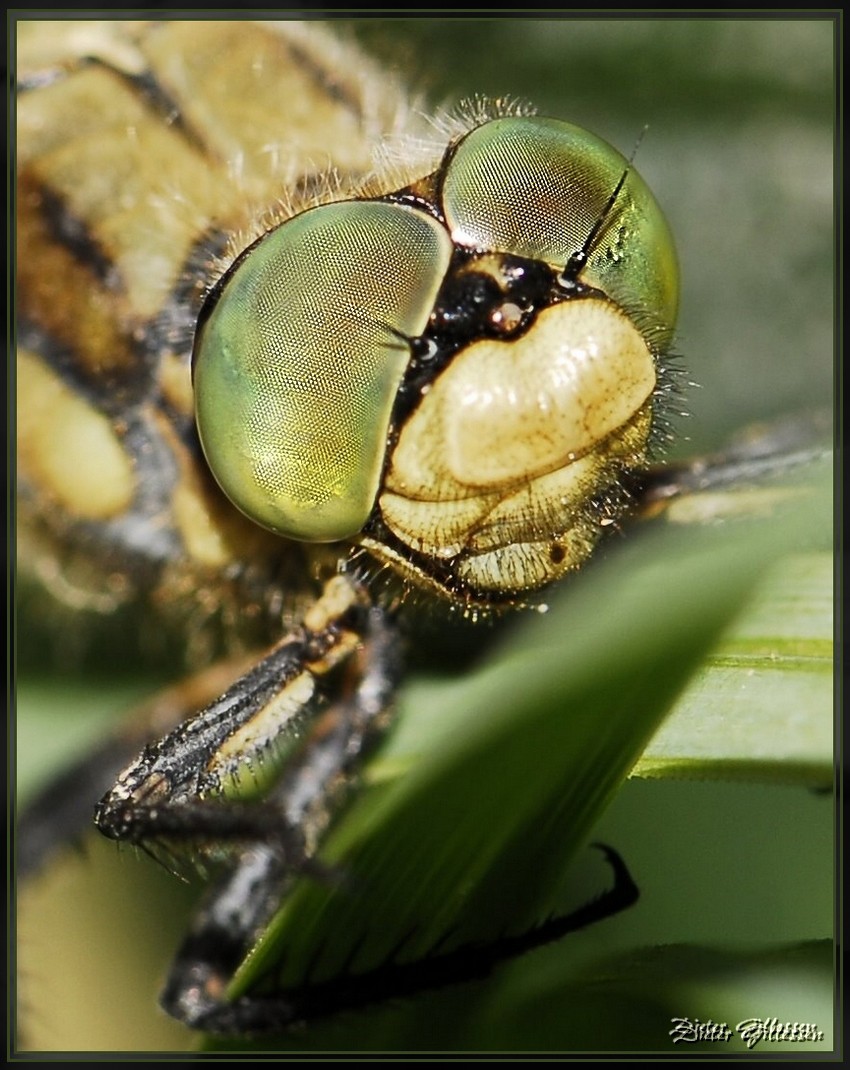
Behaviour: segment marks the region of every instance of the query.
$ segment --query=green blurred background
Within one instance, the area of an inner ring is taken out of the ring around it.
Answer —
[[[377,20],[357,29],[374,50],[399,66],[438,103],[472,95],[517,97],[535,103],[542,113],[567,119],[598,133],[628,156],[644,126],[649,126],[635,162],[668,216],[679,249],[683,287],[677,349],[698,389],[690,392],[686,405],[691,415],[685,428],[695,447],[717,444],[744,422],[792,410],[807,402],[830,405],[833,376],[833,150],[835,97],[833,27],[829,21],[731,18],[566,19],[465,19]]]
[[[382,18],[341,24],[421,91],[430,105],[450,104],[467,95],[518,97],[536,102],[541,112],[582,124],[628,153],[647,124],[636,163],[665,210],[677,241],[684,287],[676,347],[695,386],[686,394],[682,454],[718,446],[741,424],[811,407],[831,406],[834,389],[834,201],[835,42],[832,22],[812,19],[681,19]],[[628,783],[605,818],[598,837],[624,848],[643,892],[640,908],[576,938],[574,961],[660,943],[797,942],[830,935],[832,922],[833,808],[829,798],[795,788],[663,782]],[[27,925],[22,927],[22,1016],[31,1046],[72,1050],[191,1048],[196,1038],[156,1012],[155,995],[196,889],[185,889],[150,864],[93,841],[86,852],[54,870],[27,902]],[[120,673],[96,664],[57,674],[30,649],[19,689],[19,782],[23,792],[98,734],[100,723],[152,688],[155,671]],[[546,949],[525,969],[507,971],[507,1012],[472,1032],[472,1047],[555,1050],[564,999],[586,999],[579,987],[552,1004],[546,978],[561,967],[558,949]],[[475,1017],[474,1003],[446,993],[434,1000],[426,1023],[363,1017],[315,1041],[340,1050],[425,1047],[435,1019],[451,1022],[444,1036],[463,1037],[462,1019]],[[805,1021],[831,1004],[823,979],[804,959],[776,983],[773,1002],[756,1007],[727,993],[714,1003],[713,1016],[790,1015]],[[609,990],[602,1001],[610,1015],[576,1004],[616,1048],[647,1048],[643,1031],[651,1009],[615,1001]],[[673,1013],[698,1015],[695,1001]]]

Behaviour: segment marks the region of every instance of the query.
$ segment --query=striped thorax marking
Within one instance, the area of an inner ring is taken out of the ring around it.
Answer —
[[[108,571],[125,575],[127,593],[144,588],[160,606],[188,599],[212,614],[217,606],[247,604],[253,617],[276,614],[300,587],[311,598],[323,557],[269,536],[230,506],[208,473],[194,431],[190,358],[194,323],[204,295],[234,256],[275,218],[356,181],[373,168],[372,146],[392,135],[405,112],[395,84],[320,28],[294,23],[267,25],[237,22],[144,23],[18,23],[18,436],[20,545],[23,565],[49,574],[48,558],[70,570],[76,557],[108,562]],[[63,584],[53,583],[54,595],[62,599]]]

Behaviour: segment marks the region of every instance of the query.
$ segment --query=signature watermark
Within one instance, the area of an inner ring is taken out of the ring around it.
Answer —
[[[691,1043],[703,1041],[725,1042],[737,1035],[749,1050],[762,1041],[781,1042],[824,1041],[824,1033],[815,1023],[783,1022],[776,1018],[751,1018],[740,1021],[733,1029],[724,1022],[677,1017],[671,1019],[672,1028],[669,1032],[674,1044],[681,1042]]]

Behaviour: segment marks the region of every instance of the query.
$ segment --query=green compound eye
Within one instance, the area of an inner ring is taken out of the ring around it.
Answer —
[[[678,268],[671,234],[654,196],[625,158],[610,145],[577,126],[558,120],[532,117],[495,119],[475,129],[460,142],[446,174],[442,193],[444,213],[453,238],[459,245],[539,259],[563,269],[572,255],[581,249],[604,213],[610,197],[628,168],[625,183],[606,216],[579,281],[602,291],[616,304],[646,319],[660,345],[668,340],[675,322],[678,302]]]
[[[196,336],[193,361],[196,420],[205,455],[216,480],[234,504],[257,523],[289,538],[319,542],[335,541],[356,533],[368,517],[378,492],[392,407],[410,354],[403,337],[422,334],[451,256],[451,242],[444,228],[427,214],[398,205],[349,201],[309,209],[270,232],[237,261]]]

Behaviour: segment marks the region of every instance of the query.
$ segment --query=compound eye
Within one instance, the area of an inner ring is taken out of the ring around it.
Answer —
[[[581,250],[604,214],[604,220],[579,278],[582,283],[602,291],[618,305],[641,317],[660,342],[667,341],[675,322],[678,302],[678,268],[670,230],[652,193],[626,159],[610,145],[577,126],[550,118],[498,118],[476,128],[459,143],[445,176],[442,194],[446,222],[456,243],[477,249],[509,253],[540,260],[563,270],[572,255]],[[626,182],[606,215],[606,205],[627,169]]]
[[[254,522],[286,537],[317,542],[341,540],[359,531],[371,512],[379,487],[392,406],[410,354],[406,338],[422,334],[450,259],[452,245],[445,229],[428,215],[403,206],[351,201],[310,209],[269,232],[236,261],[216,293],[217,299],[199,323],[193,358],[196,419],[201,442],[211,471],[230,500]]]

